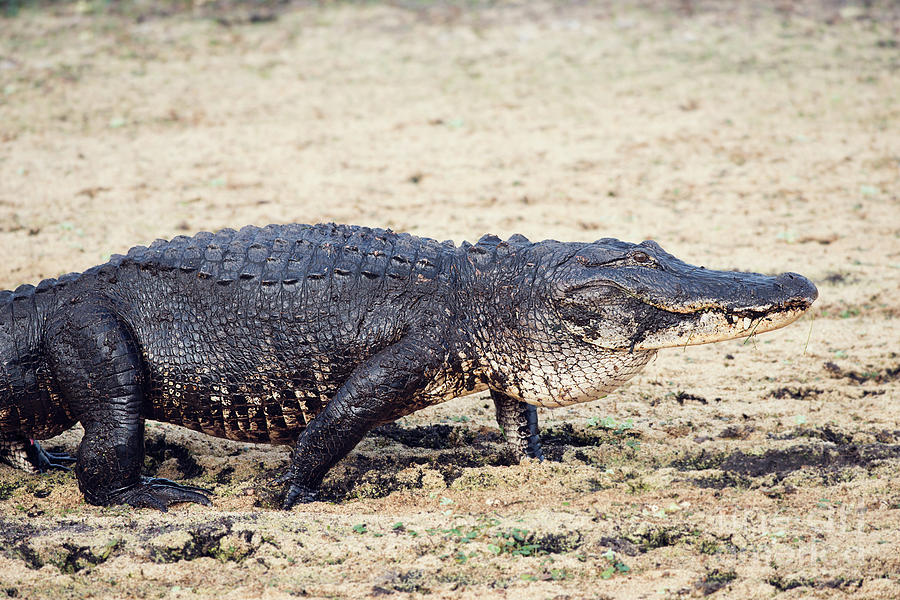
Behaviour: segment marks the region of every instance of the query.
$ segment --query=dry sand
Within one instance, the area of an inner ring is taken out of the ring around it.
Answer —
[[[89,2],[0,19],[0,289],[88,267],[132,245],[188,232],[271,222],[351,222],[459,241],[489,232],[571,240],[652,238],[686,261],[717,268],[804,273],[819,285],[820,299],[808,317],[788,328],[750,340],[665,351],[625,388],[593,404],[540,413],[549,461],[510,466],[484,395],[460,399],[416,414],[370,437],[325,480],[326,499],[284,513],[253,489],[288,458],[286,449],[221,441],[166,425],[148,423],[148,470],[214,488],[214,507],[180,505],[169,512],[86,506],[70,473],[33,477],[0,466],[0,595],[23,598],[356,598],[364,596],[474,598],[668,598],[714,594],[719,598],[900,598],[900,56],[897,21],[851,6],[780,13],[751,5],[684,11],[689,3],[640,8],[615,4],[463,6],[414,2],[411,8],[336,3],[288,10],[261,24],[226,13],[227,25],[189,13],[144,19],[93,11]],[[73,450],[80,434],[73,430],[48,444]]]

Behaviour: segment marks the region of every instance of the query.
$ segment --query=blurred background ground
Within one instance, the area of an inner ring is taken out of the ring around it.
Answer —
[[[597,403],[540,413],[550,462],[510,466],[483,395],[424,410],[372,436],[325,480],[325,500],[281,514],[252,492],[288,456],[283,448],[237,444],[158,424],[148,424],[148,469],[215,488],[214,507],[182,506],[164,514],[85,505],[70,474],[32,478],[0,466],[0,592],[22,598],[462,597],[521,598],[831,597],[892,598],[900,597],[900,411],[897,404],[900,373],[900,57],[897,3],[726,2],[48,3],[6,1],[0,31],[0,289],[88,267],[132,245],[190,232],[251,224],[334,221],[388,227],[440,239],[473,240],[488,232],[570,240],[653,238],[688,263],[766,272],[797,271],[815,280],[821,296],[807,320],[755,339],[664,352],[624,389]],[[73,450],[80,435],[75,430],[50,443]]]

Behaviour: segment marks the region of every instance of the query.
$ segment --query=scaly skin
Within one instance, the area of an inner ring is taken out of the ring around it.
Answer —
[[[135,248],[99,267],[0,294],[0,457],[17,466],[41,470],[68,462],[72,457],[48,454],[30,441],[53,436],[80,422],[86,430],[73,467],[87,501],[101,506],[120,503],[163,509],[174,502],[209,502],[203,490],[142,476],[144,419],[160,420],[229,439],[294,445],[290,469],[278,480],[286,485],[283,507],[312,500],[324,475],[375,426],[454,397],[490,388],[503,433],[522,455],[541,459],[534,405],[557,406],[600,398],[636,374],[660,347],[715,341],[780,327],[797,318],[815,299],[815,287],[794,273],[777,277],[708,271],[682,263],[651,242],[635,245],[607,239],[592,243],[530,242],[518,235],[505,242],[491,235],[461,247],[383,230],[333,225],[275,225],[197,234]]]

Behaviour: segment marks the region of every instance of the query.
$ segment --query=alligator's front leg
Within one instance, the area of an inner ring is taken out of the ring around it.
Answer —
[[[34,467],[36,471],[42,473],[52,469],[58,469],[68,471],[71,469],[68,465],[76,463],[76,458],[66,453],[51,452],[44,449],[36,440],[28,439],[26,444],[25,451],[27,459]]]
[[[287,472],[276,483],[290,482],[283,504],[283,509],[290,509],[295,503],[315,501],[318,487],[328,470],[351,451],[372,428],[381,423],[392,421],[416,409],[410,402],[418,391],[423,389],[440,363],[440,351],[431,343],[413,338],[406,339],[383,350],[358,366],[321,413],[312,420],[299,438],[292,454],[292,462]]]
[[[496,418],[506,441],[515,447],[520,457],[528,457],[543,460],[543,457],[538,428],[537,412],[535,406],[521,401],[511,396],[492,389],[490,393],[495,405],[496,413]]]
[[[71,411],[82,424],[85,432],[78,449],[75,470],[80,489],[89,503],[98,505],[127,504],[137,507],[150,507],[165,511],[170,504],[181,502],[210,503],[200,489],[181,485],[167,480],[141,477],[140,473],[144,456],[144,425],[142,413],[144,398],[143,366],[139,350],[128,327],[105,305],[92,301],[83,301],[72,305],[47,328],[46,343],[52,371]]]

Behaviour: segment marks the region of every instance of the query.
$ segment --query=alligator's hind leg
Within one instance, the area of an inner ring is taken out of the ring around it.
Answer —
[[[75,462],[75,458],[66,453],[56,453],[47,451],[34,439],[24,438],[0,439],[0,461],[27,472],[40,473],[53,469],[70,470],[67,465]]]
[[[142,362],[138,347],[128,327],[108,307],[88,301],[74,304],[49,326],[46,338],[51,367],[60,389],[73,413],[83,425],[85,433],[78,449],[75,471],[80,487],[88,502],[99,505],[121,504],[165,510],[169,504],[188,501],[208,504],[209,500],[196,488],[179,485],[169,481],[142,477],[144,424],[142,413],[144,394]]]
[[[299,438],[292,454],[292,463],[288,471],[276,483],[290,482],[282,507],[288,509],[298,502],[307,502],[315,500],[317,488],[329,469],[352,450],[373,427],[381,423],[392,421],[419,408],[410,404],[413,398],[426,384],[439,364],[438,353],[428,344],[418,340],[407,339],[383,350],[358,366],[325,408],[309,424]]]
[[[543,457],[538,429],[537,412],[535,406],[526,403],[496,390],[491,390],[490,393],[495,405],[497,421],[507,442],[515,447],[521,456],[543,460]]]

